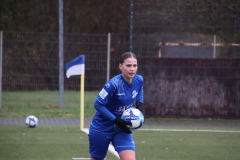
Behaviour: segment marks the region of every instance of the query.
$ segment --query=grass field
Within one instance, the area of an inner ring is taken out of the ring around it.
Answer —
[[[218,160],[222,159],[227,160],[236,160],[240,158],[240,153],[238,153],[240,141],[240,133],[235,133],[201,132],[196,131],[194,132],[180,131],[182,132],[174,131],[167,131],[163,132],[155,131],[138,131],[135,136],[137,140],[138,154],[138,159],[146,159],[178,160]],[[180,129],[184,131],[184,128]]]
[[[240,160],[240,120],[218,120],[174,119],[179,122],[173,124],[171,119],[158,119],[146,119],[145,125],[141,128],[142,130],[134,131],[133,134],[135,139],[136,147],[137,160]],[[79,125],[74,126],[58,125],[41,125],[41,123],[35,128],[27,128],[24,124],[20,125],[9,124],[9,125],[0,124],[0,160],[12,160],[16,159],[21,160],[70,160],[72,157],[85,158],[89,157],[88,152],[88,138],[86,133],[79,130]],[[58,108],[58,93],[50,91],[43,91],[41,92],[3,92],[2,97],[2,107],[0,110],[0,117],[25,117],[31,114],[36,115],[41,122],[41,117],[79,117],[79,92],[65,92],[64,97],[64,108]],[[86,117],[91,117],[95,112],[92,105],[98,92],[85,92],[85,113]],[[116,156],[109,152],[107,156],[107,160],[118,160]],[[150,125],[151,120],[156,124]],[[210,125],[200,125],[198,124],[212,124]]]
[[[58,96],[59,96],[57,91],[33,91],[29,92],[25,91],[26,92],[2,92],[2,106],[0,110],[0,116],[23,117],[25,117],[32,114],[38,117],[79,117],[80,109],[80,91],[64,91],[64,104],[63,108],[59,108],[59,100]],[[98,92],[85,92],[84,102],[85,110],[85,117],[91,117],[95,113],[95,109],[93,108],[93,104]]]
[[[236,160],[240,159],[240,132],[223,132],[224,131],[229,131],[229,128],[219,128],[222,132],[215,132],[207,131],[201,132],[196,129],[210,129],[208,128],[202,128],[195,127],[196,131],[171,131],[169,126],[152,126],[150,127],[146,126],[141,130],[135,131],[133,132],[135,139],[136,146],[137,160],[222,160]],[[79,130],[79,126],[60,126],[40,125],[35,128],[28,128],[24,125],[0,125],[0,159],[9,160],[17,159],[26,160],[69,160],[73,157],[84,158],[88,157],[88,138],[86,134]],[[106,158],[109,160],[115,160],[119,158],[109,152]],[[152,128],[157,129],[166,129],[163,131],[159,131],[147,130]],[[178,127],[182,130],[189,129],[189,127]]]
[[[24,125],[0,125],[0,160],[14,160],[12,159],[20,160],[71,160],[72,157],[85,157],[83,158],[89,157],[88,150],[88,138],[86,134],[80,131],[78,126],[56,126],[40,125],[35,128],[28,128]],[[108,159],[116,159],[114,155],[109,154]]]

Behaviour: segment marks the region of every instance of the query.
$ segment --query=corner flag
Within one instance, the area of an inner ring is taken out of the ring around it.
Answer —
[[[80,55],[68,63],[67,63],[65,67],[66,67],[66,74],[67,78],[74,75],[81,75],[81,79],[80,86],[81,84],[80,97],[80,129],[83,129],[84,127],[84,81],[85,65],[85,55]]]
[[[84,74],[85,70],[85,56],[83,55],[81,55],[77,57],[68,63],[66,65],[66,70],[67,70],[66,74],[67,78],[68,78],[73,75],[79,75]]]

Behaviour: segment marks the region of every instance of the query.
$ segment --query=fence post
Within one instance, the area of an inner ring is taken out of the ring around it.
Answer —
[[[111,40],[111,33],[108,33],[108,37],[107,52],[107,80],[105,81],[108,81],[110,77],[110,54]]]
[[[216,58],[216,35],[214,35],[213,40],[214,38],[213,47],[213,58]]]
[[[0,108],[1,110],[2,102],[2,61],[3,47],[3,31],[0,31]]]
[[[63,32],[64,31],[63,28],[63,1],[61,0],[59,0],[59,107],[62,108],[63,108],[64,91],[64,76],[63,71],[64,73],[64,57],[63,55],[64,51],[64,47]]]
[[[129,51],[132,52],[133,44],[132,45],[133,41],[133,0],[130,0],[130,34],[129,32],[130,36],[129,34],[130,38],[129,43],[130,41],[129,47]]]

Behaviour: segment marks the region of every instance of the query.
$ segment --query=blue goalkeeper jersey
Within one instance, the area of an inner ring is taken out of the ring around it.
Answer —
[[[132,107],[134,102],[142,102],[143,104],[143,78],[140,74],[139,76],[138,74],[134,76],[131,84],[127,83],[123,77],[122,74],[119,74],[114,77],[108,81],[107,81],[98,95],[95,101],[94,106],[97,111],[92,120],[91,127],[93,127],[96,129],[104,131],[112,131],[117,130],[115,125],[114,124],[113,120],[118,116],[119,117],[122,115],[123,111],[131,107]]]

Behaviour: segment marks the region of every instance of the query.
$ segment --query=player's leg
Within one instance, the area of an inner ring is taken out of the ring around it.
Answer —
[[[113,138],[112,143],[115,149],[118,153],[121,160],[135,160],[136,158],[135,151],[135,147],[134,140],[132,134],[128,134],[122,131],[119,131]]]
[[[131,150],[123,150],[125,151],[121,151],[119,154],[120,159],[123,160],[135,160],[136,159],[135,156],[135,151]]]
[[[97,160],[99,159],[95,159],[91,157],[90,156],[90,160]],[[101,159],[99,160],[103,160],[105,159]]]
[[[103,160],[106,156],[108,149],[108,147],[110,143],[110,138],[109,138],[107,133],[105,132],[99,131],[94,129],[90,127],[89,134],[88,133],[89,139],[89,152],[91,156],[91,160]]]

